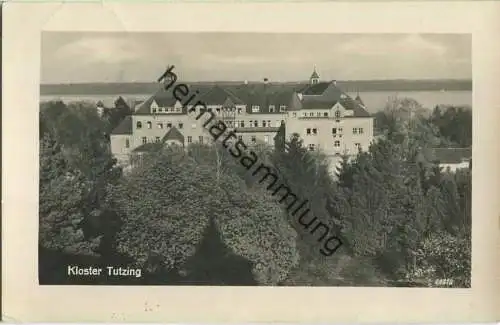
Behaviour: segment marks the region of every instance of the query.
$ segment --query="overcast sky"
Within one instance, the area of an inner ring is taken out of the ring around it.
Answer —
[[[162,33],[44,32],[42,39],[42,83],[156,81],[168,64],[174,64],[180,80],[188,81],[261,80],[265,77],[272,81],[295,81],[308,79],[315,65],[322,80],[418,79],[470,79],[472,74],[471,57],[471,35],[433,34],[281,34],[219,33]]]

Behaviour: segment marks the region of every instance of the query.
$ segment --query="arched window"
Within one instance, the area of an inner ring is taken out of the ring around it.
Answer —
[[[150,129],[152,128],[152,124],[149,120],[147,123],[147,128]]]
[[[335,113],[335,117],[338,118],[340,118],[341,114],[340,115],[340,111],[337,110]]]
[[[141,129],[142,127],[142,122],[140,121],[139,120],[136,124],[137,129]]]

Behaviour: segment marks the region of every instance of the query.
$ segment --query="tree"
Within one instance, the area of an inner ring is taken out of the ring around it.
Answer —
[[[120,96],[115,100],[113,108],[106,108],[103,113],[103,119],[109,124],[106,128],[106,133],[109,134],[117,127],[124,118],[132,113],[132,110],[123,98]]]
[[[437,105],[429,119],[429,121],[438,128],[440,135],[447,140],[447,145],[449,146],[468,147],[472,145],[472,110],[462,107],[449,106],[447,107],[438,107]]]
[[[449,279],[453,280],[453,286],[458,287],[470,287],[471,279],[471,241],[470,234],[464,233],[457,235],[453,235],[447,232],[438,232],[433,234],[424,241],[417,251],[417,263],[418,267],[416,271],[416,276],[425,276],[428,280],[430,286],[434,285],[436,280],[443,279]]]
[[[103,135],[105,126],[95,111],[88,104],[79,102],[66,105],[60,101],[42,105],[40,115],[40,243],[43,247],[80,254],[98,254],[102,236],[110,236],[110,224],[117,222],[107,210],[104,200],[108,184],[116,182],[121,176],[121,169],[116,166],[116,162],[112,157],[108,143]],[[68,240],[68,236],[75,237]]]
[[[282,280],[299,259],[295,249],[295,232],[287,223],[279,205],[272,201],[268,193],[254,189],[248,189],[243,181],[237,177],[223,172],[218,174],[214,173],[214,160],[201,163],[182,150],[171,148],[166,149],[149,157],[144,165],[136,169],[118,185],[112,187],[110,200],[123,219],[123,226],[117,238],[119,251],[131,255],[136,263],[152,271],[159,270],[178,270],[189,275],[189,261],[196,253],[207,229],[211,224],[215,226],[216,234],[224,245],[232,252],[249,260],[253,266],[252,271],[256,280],[262,284],[274,284]],[[202,256],[208,263],[216,256]]]
[[[41,140],[40,155],[40,188],[39,192],[40,236],[40,242],[43,247],[63,252],[87,255],[94,255],[101,238],[97,237],[87,240],[80,225],[85,216],[82,208],[85,198],[86,184],[81,174],[68,166],[61,147],[47,132]]]

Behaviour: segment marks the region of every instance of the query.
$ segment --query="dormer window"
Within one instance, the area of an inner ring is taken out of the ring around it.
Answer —
[[[275,112],[275,105],[270,105],[269,108],[269,112],[272,112],[270,113]]]
[[[260,112],[260,107],[257,105],[253,105],[252,107],[252,111],[253,113],[257,113]]]
[[[285,112],[286,108],[286,105],[281,105],[280,108],[280,112]]]

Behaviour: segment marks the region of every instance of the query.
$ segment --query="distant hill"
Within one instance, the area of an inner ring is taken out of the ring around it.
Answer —
[[[472,80],[357,80],[351,81],[338,81],[337,83],[340,88],[347,92],[364,91],[439,91],[443,89],[449,91],[468,91],[472,90]],[[158,83],[138,82],[132,83],[85,83],[63,84],[42,84],[40,88],[40,95],[96,95],[119,94],[143,94],[154,93],[159,87]],[[223,82],[186,82],[187,84],[194,85],[198,87],[209,87],[215,84],[231,86],[243,85],[243,82]],[[270,82],[270,85],[288,88],[288,87],[296,89],[306,82]],[[256,84],[256,82],[251,82],[248,84]]]

